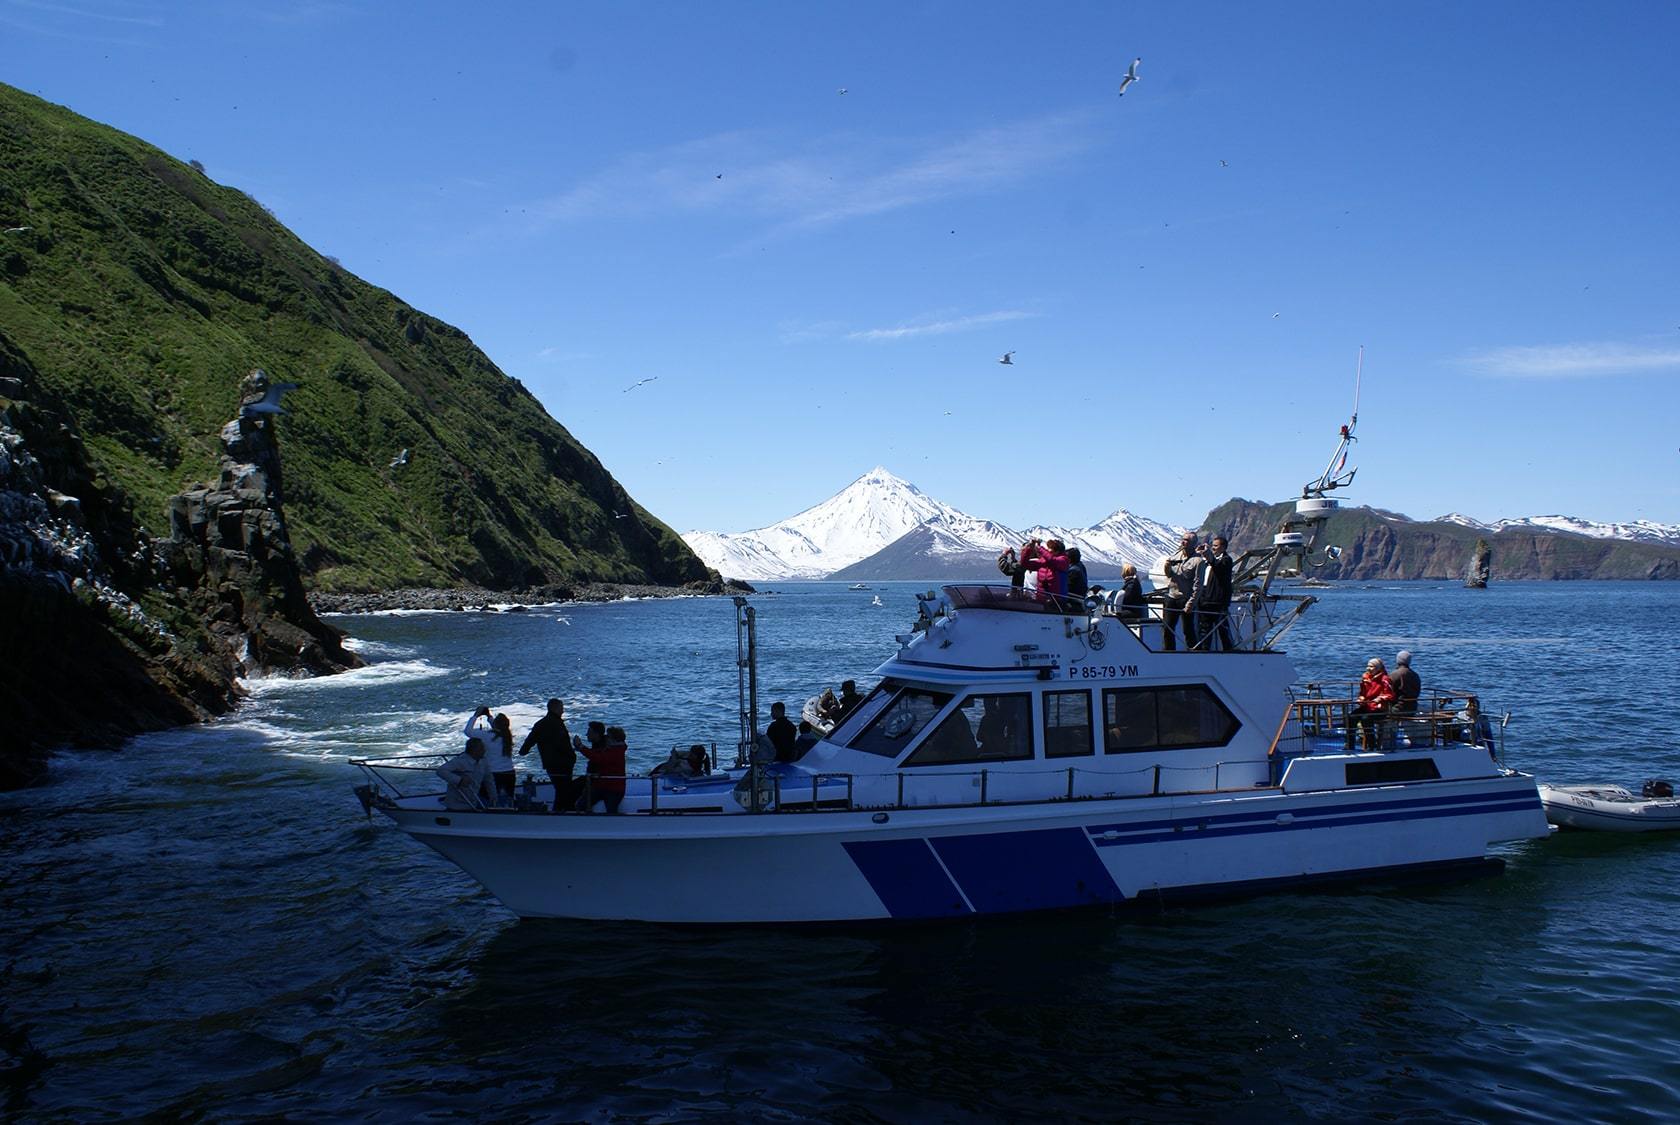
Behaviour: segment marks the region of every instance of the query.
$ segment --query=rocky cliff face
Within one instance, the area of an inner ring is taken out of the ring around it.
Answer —
[[[262,466],[278,467],[268,426],[234,425],[221,488],[203,490],[196,507],[187,500],[182,538],[156,542],[136,520],[128,497],[97,472],[79,435],[16,343],[0,332],[0,650],[7,665],[0,685],[0,789],[29,783],[41,777],[48,748],[59,744],[114,745],[127,735],[207,718],[231,707],[238,697],[237,674],[270,669],[332,671],[358,662],[308,608],[286,535],[279,497]]]
[[[1482,531],[1450,523],[1414,521],[1396,513],[1365,507],[1343,508],[1329,520],[1319,543],[1343,546],[1342,558],[1311,572],[1320,578],[1351,580],[1463,579]],[[1493,573],[1501,580],[1610,579],[1680,579],[1680,550],[1655,544],[1513,529],[1487,536]],[[1294,502],[1270,505],[1235,498],[1210,512],[1201,527],[1204,534],[1222,530],[1229,535],[1233,551],[1268,544]]]
[[[342,634],[321,622],[308,603],[282,509],[282,472],[275,427],[282,410],[267,374],[258,368],[245,377],[239,413],[221,429],[221,471],[216,486],[197,484],[170,499],[171,534],[161,555],[177,591],[225,648],[256,668],[330,674],[362,663],[342,646]]]

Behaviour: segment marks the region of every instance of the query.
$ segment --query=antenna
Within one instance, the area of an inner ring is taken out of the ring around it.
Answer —
[[[1340,440],[1325,469],[1316,479],[1303,486],[1302,498],[1319,497],[1326,492],[1351,484],[1358,468],[1344,470],[1351,446],[1357,440],[1355,435],[1362,378],[1363,344],[1359,349],[1356,367],[1356,383],[1354,404],[1349,423],[1340,427]]]

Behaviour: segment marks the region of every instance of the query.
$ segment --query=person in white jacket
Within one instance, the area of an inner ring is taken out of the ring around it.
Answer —
[[[512,755],[513,741],[510,721],[504,713],[492,719],[489,707],[480,706],[469,719],[461,732],[469,741],[476,738],[482,740],[486,748],[485,761],[491,773],[499,804],[512,807],[516,786],[514,759]]]
[[[493,807],[495,803],[495,792],[489,764],[485,759],[486,749],[484,739],[474,738],[468,742],[465,750],[434,771],[448,785],[444,797],[445,807],[452,810],[467,811]]]

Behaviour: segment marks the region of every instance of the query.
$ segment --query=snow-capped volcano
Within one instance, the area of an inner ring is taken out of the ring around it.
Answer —
[[[870,556],[926,521],[981,534],[983,523],[929,497],[909,483],[878,466],[829,499],[776,524],[740,533],[690,531],[682,537],[707,564],[729,577],[756,580],[791,578],[820,578]]]
[[[935,499],[880,466],[875,468],[826,501],[768,527],[737,533],[690,531],[683,537],[696,554],[725,576],[753,580],[826,577],[870,559],[904,539],[905,548],[882,558],[868,577],[921,577],[964,570],[977,576],[1007,547],[1020,545],[1025,535],[1005,525],[969,515]],[[1031,532],[1042,538],[1056,537],[1083,550],[1087,565],[1117,569],[1124,561],[1146,564],[1175,549],[1180,530],[1118,510],[1089,529],[1039,528]]]

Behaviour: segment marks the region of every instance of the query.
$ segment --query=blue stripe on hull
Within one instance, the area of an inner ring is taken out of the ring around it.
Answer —
[[[1405,809],[1440,807],[1492,801],[1523,801],[1533,808],[1539,799],[1537,790],[1511,792],[1487,791],[1466,794],[1336,805],[1320,808],[1292,808],[1284,810],[1292,814],[1298,821],[1304,818],[1344,816],[1355,813],[1365,814]],[[1273,822],[1280,810],[1268,809],[1202,816],[1188,815],[1175,818],[1087,826],[1087,831],[1095,837],[1107,831],[1138,832],[1149,830],[1172,830],[1188,823],[1195,823],[1209,827],[1248,823]]]
[[[1185,840],[1361,825],[1393,821],[1419,821],[1447,817],[1541,810],[1538,801],[1519,795],[1476,805],[1462,805],[1388,812],[1364,812],[1355,808],[1339,810],[1342,814],[1333,820],[1311,820],[1296,812],[1294,822],[1278,824],[1273,813],[1266,822],[1231,825],[1218,825],[1219,818],[1202,818],[1188,817],[1172,830],[1131,833],[1112,840],[1097,838],[1092,841],[1097,847],[1108,847]]]
[[[972,912],[924,839],[895,839],[891,840],[844,842],[844,848],[893,918],[913,919],[951,917]]]
[[[1062,908],[1117,902],[1124,898],[1082,829],[1068,828],[950,836],[929,841],[978,913],[999,913]]]

